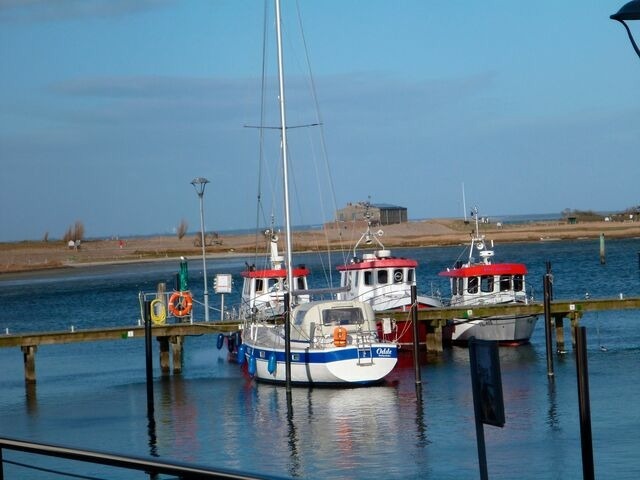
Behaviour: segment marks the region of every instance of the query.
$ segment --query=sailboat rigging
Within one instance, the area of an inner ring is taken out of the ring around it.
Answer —
[[[284,323],[258,315],[248,314],[245,318],[243,329],[244,342],[241,354],[247,362],[249,373],[259,380],[278,383],[311,385],[315,384],[366,385],[380,382],[395,367],[397,360],[397,344],[389,342],[383,342],[377,339],[375,316],[370,305],[356,301],[325,300],[321,301],[295,302],[294,297],[305,292],[299,289],[300,283],[295,283],[292,253],[292,241],[289,184],[290,171],[287,132],[286,106],[280,0],[275,0],[275,16],[277,47],[278,81],[278,94],[281,142],[280,149],[282,166],[284,223],[286,258],[285,262],[286,278],[284,285]]]

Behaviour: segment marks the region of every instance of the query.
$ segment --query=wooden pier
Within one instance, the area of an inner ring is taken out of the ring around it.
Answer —
[[[24,357],[25,383],[32,384],[36,383],[35,358],[38,345],[60,345],[69,343],[111,340],[144,339],[145,333],[144,326],[124,326],[120,327],[55,332],[0,335],[0,347],[21,347]],[[540,301],[528,304],[488,306],[433,308],[418,311],[418,321],[428,322],[426,344],[427,352],[437,354],[443,351],[443,330],[454,318],[479,319],[501,315],[535,315],[544,316],[544,305]],[[160,365],[163,375],[169,374],[173,364],[173,373],[180,373],[182,368],[182,354],[184,337],[195,335],[230,333],[240,330],[240,322],[183,323],[152,325],[151,334],[160,342]],[[640,296],[629,298],[601,299],[561,300],[551,301],[550,316],[555,330],[557,351],[563,351],[565,342],[564,327],[564,320],[569,319],[571,327],[578,326],[580,320],[585,312],[634,309],[640,309]],[[376,317],[404,320],[410,315],[409,311],[395,312],[377,312]],[[576,346],[572,328],[572,345]],[[170,350],[173,362],[170,361]]]
[[[124,326],[109,328],[51,332],[10,335],[0,335],[0,347],[21,347],[24,357],[25,383],[36,383],[35,364],[35,356],[39,345],[60,345],[70,343],[112,340],[145,339],[145,326]],[[158,325],[154,325],[151,330],[152,334],[158,341],[160,345],[160,366],[163,374],[168,374],[170,370],[170,348],[173,359],[173,373],[180,373],[182,368],[182,354],[184,337],[194,335],[213,334],[234,332],[239,330],[239,322],[198,323],[181,323]]]

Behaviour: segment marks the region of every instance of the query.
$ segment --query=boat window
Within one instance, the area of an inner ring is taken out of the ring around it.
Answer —
[[[404,277],[403,270],[401,269],[395,269],[393,273],[393,279],[394,283],[402,283],[404,279]]]
[[[372,285],[373,283],[372,275],[372,271],[365,271],[364,274],[364,281],[365,285]]]
[[[470,293],[474,294],[478,292],[478,277],[469,277],[468,280],[468,286],[467,290],[469,294]]]
[[[268,279],[267,282],[267,291],[269,292],[273,292],[277,290],[278,288],[276,279]]]
[[[386,270],[379,270],[378,273],[378,283],[381,284],[387,284],[388,282],[388,271]]]
[[[263,280],[261,279],[256,279],[256,292],[262,292],[263,290]]]
[[[524,287],[524,277],[521,275],[514,275],[513,280],[514,290],[517,291],[522,291]]]
[[[511,289],[511,277],[508,275],[501,275],[500,278],[500,291],[507,291]]]
[[[407,274],[407,282],[412,284],[414,282],[414,278],[415,270],[413,269],[408,269]]]
[[[452,295],[457,295],[458,293],[458,283],[459,279],[454,279],[456,278],[452,279],[451,280]]]
[[[305,277],[297,277],[295,282],[297,286],[296,288],[299,290],[306,290],[306,286]]]
[[[485,275],[481,277],[481,291],[484,292],[493,292],[494,284],[494,279],[493,275],[489,276]]]
[[[337,308],[325,310],[322,313],[323,325],[331,326],[334,325],[356,325],[363,322],[363,317],[361,309],[356,307],[349,307],[345,308]]]

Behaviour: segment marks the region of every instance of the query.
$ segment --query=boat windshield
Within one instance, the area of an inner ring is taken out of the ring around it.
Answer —
[[[355,307],[350,307],[346,308],[337,308],[325,310],[322,313],[323,324],[327,326],[334,325],[354,325],[361,324],[363,321],[362,309]]]

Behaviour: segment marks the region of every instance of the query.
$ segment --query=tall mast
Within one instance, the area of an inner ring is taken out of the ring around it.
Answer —
[[[291,231],[290,208],[288,185],[288,160],[287,137],[285,102],[284,73],[283,60],[281,22],[280,5],[280,0],[275,0],[275,5],[277,45],[278,70],[279,84],[279,97],[281,128],[281,144],[284,193],[284,210],[286,250],[287,286],[290,293],[294,290],[292,270],[292,250]],[[292,300],[292,295],[289,295],[290,308]]]

